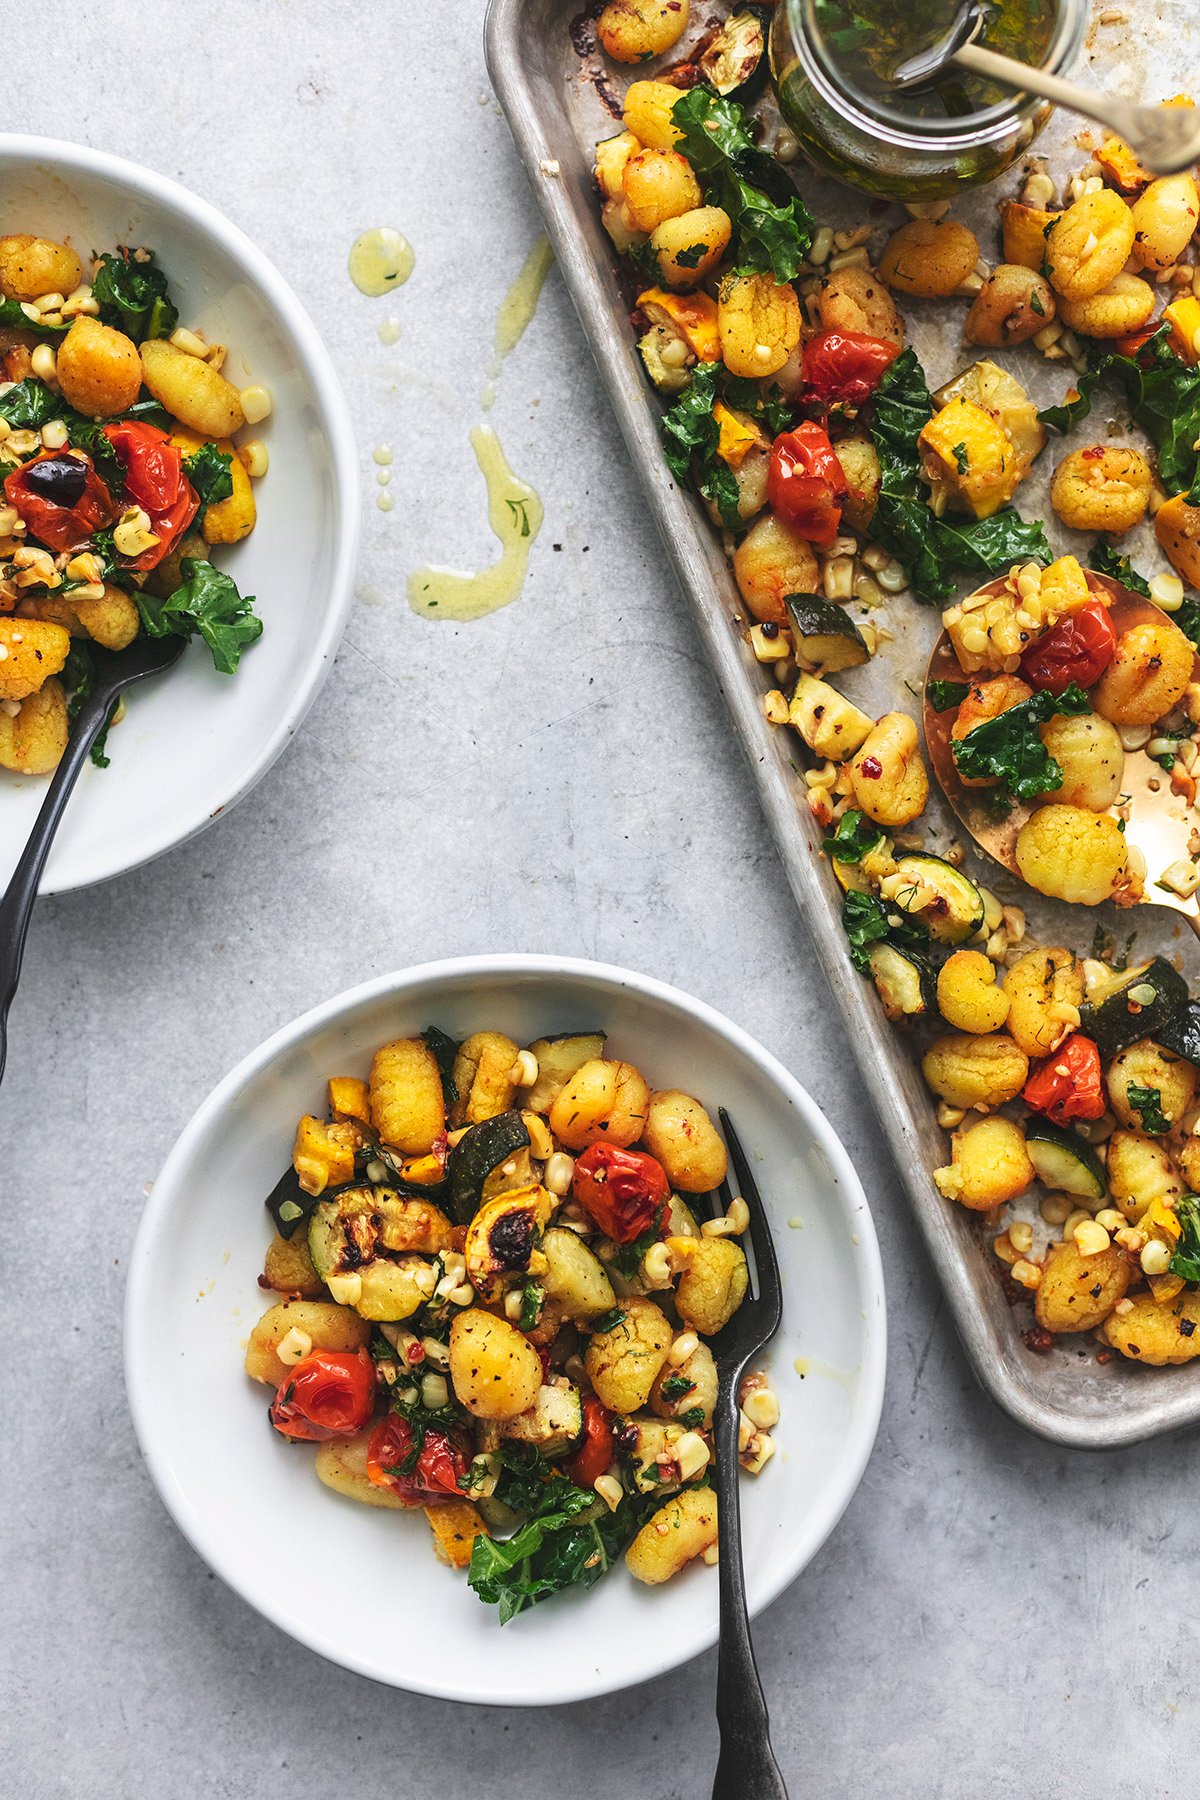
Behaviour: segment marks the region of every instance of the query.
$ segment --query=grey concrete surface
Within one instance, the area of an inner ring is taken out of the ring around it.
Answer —
[[[202,8],[82,1],[21,12],[23,82],[5,120],[116,150],[181,179],[251,232],[294,284],[329,342],[356,418],[367,526],[359,601],[333,676],[298,741],[254,794],[198,842],[110,886],[45,903],[35,919],[0,1103],[0,1179],[6,1222],[0,1794],[22,1800],[457,1796],[687,1800],[708,1794],[715,1751],[711,1656],[629,1695],[524,1717],[408,1698],[327,1666],[258,1619],[186,1547],[152,1491],[130,1430],[119,1366],[123,1269],[147,1182],[195,1105],[236,1059],[304,1007],[364,977],[437,954],[505,948],[598,955],[677,981],[734,1016],[798,1072],[841,1131],[866,1185],[883,1242],[891,1315],[891,1366],[884,1425],[862,1488],[823,1555],[758,1625],[759,1656],[793,1797],[1180,1796],[1194,1792],[1194,1440],[1161,1442],[1105,1460],[1063,1453],[1020,1434],[978,1394],[964,1365],[722,717],[557,277],[503,378],[494,420],[515,467],[541,491],[548,516],[522,602],[482,625],[437,629],[407,610],[402,577],[421,559],[480,563],[493,549],[466,434],[476,418],[497,306],[539,228],[482,67],[482,2],[217,0]],[[376,223],[406,231],[418,254],[410,286],[383,303],[359,298],[344,273],[349,242]],[[397,447],[393,513],[375,510],[371,450],[382,439]],[[375,336],[385,313],[403,326],[390,351]],[[327,1579],[319,1555],[297,1581]]]

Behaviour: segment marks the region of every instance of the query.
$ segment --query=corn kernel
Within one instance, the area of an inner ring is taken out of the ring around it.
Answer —
[[[1008,1227],[1008,1236],[1011,1243],[1021,1256],[1027,1255],[1032,1248],[1033,1238],[1033,1232],[1032,1225],[1023,1221],[1016,1221]]]
[[[699,1345],[699,1338],[695,1332],[687,1331],[676,1336],[668,1351],[666,1361],[670,1367],[680,1367],[695,1352]]]
[[[752,1389],[745,1397],[743,1403],[743,1410],[754,1426],[760,1430],[769,1430],[779,1423],[780,1409],[777,1397],[769,1385]]]
[[[261,440],[253,439],[239,446],[238,454],[248,476],[254,480],[261,479],[267,474],[269,466],[269,453],[267,445]]]
[[[179,327],[171,334],[169,341],[173,346],[190,356],[199,359],[204,359],[208,352],[208,345],[199,335],[185,327]]]
[[[1168,1272],[1172,1258],[1172,1252],[1164,1242],[1156,1238],[1150,1240],[1141,1251],[1139,1261],[1144,1274],[1154,1276],[1162,1275]]]
[[[593,1484],[594,1490],[604,1502],[610,1512],[615,1512],[624,1499],[624,1489],[618,1477],[610,1473],[605,1473],[596,1478]]]
[[[543,1174],[543,1184],[552,1195],[562,1198],[570,1191],[574,1170],[574,1159],[566,1152],[556,1151],[547,1159]]]
[[[39,344],[33,351],[31,357],[31,372],[41,380],[49,382],[54,380],[56,371],[56,356],[54,351],[48,344]]]
[[[516,1086],[524,1088],[532,1087],[537,1082],[539,1070],[537,1059],[530,1050],[522,1050],[518,1055],[510,1073],[510,1078]]]
[[[312,1338],[298,1327],[292,1326],[276,1346],[276,1352],[281,1362],[288,1366],[295,1366],[312,1352]]]
[[[246,422],[252,425],[258,424],[268,417],[272,410],[271,396],[264,386],[256,384],[241,390],[240,397],[243,412]]]
[[[1076,1246],[1082,1255],[1087,1256],[1102,1254],[1111,1247],[1110,1233],[1094,1219],[1090,1218],[1077,1224],[1072,1234]]]
[[[704,1438],[694,1431],[688,1431],[683,1434],[674,1446],[675,1456],[683,1481],[691,1480],[700,1474],[710,1461],[710,1449]]]
[[[326,1278],[326,1285],[334,1301],[339,1305],[354,1306],[362,1297],[362,1275],[356,1272],[345,1274],[335,1274]]]

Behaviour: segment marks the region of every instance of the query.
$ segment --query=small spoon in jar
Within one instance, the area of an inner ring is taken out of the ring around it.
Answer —
[[[1200,893],[1186,897],[1158,884],[1164,872],[1176,864],[1192,865],[1190,839],[1200,827],[1200,812],[1188,797],[1173,790],[1171,775],[1144,751],[1126,752],[1120,797],[1109,813],[1123,821],[1126,844],[1144,857],[1146,871],[1140,893],[1118,903],[1173,907],[1200,936]],[[957,708],[937,712],[929,698],[929,682],[971,683],[989,678],[991,670],[965,675],[945,631],[937,639],[927,666],[922,702],[925,740],[933,773],[952,811],[980,849],[1022,879],[1015,852],[1018,833],[1036,808],[1018,801],[999,817],[990,799],[994,788],[967,786],[960,779],[953,753],[951,734]],[[1162,624],[1167,616],[1151,602],[1134,594],[1110,578],[1088,570],[1088,586],[1110,600],[1109,615],[1118,636],[1140,623]],[[1001,576],[976,591],[982,596],[1002,593],[1006,581]],[[1200,680],[1200,653],[1194,662],[1193,679]]]
[[[1200,158],[1200,108],[1145,106],[1095,92],[1053,74],[990,50],[976,42],[996,10],[981,0],[965,0],[949,29],[933,44],[901,62],[891,74],[892,85],[900,92],[928,86],[954,64],[1019,92],[1032,93],[1103,124],[1128,143],[1144,166],[1154,175],[1170,175],[1192,167]]]

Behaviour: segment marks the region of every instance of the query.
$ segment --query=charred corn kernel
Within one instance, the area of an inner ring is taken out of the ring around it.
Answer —
[[[779,1423],[780,1409],[777,1397],[769,1385],[753,1388],[745,1397],[741,1408],[757,1430],[769,1430]]]
[[[718,1218],[705,1221],[701,1226],[703,1236],[717,1238],[743,1235],[749,1224],[749,1210],[745,1201],[739,1197],[732,1201],[726,1214]]]
[[[331,1275],[326,1280],[326,1285],[334,1301],[340,1305],[353,1306],[362,1298],[362,1275],[353,1271],[352,1273]]]
[[[1035,1289],[1040,1285],[1042,1278],[1042,1270],[1040,1266],[1025,1259],[1020,1259],[1011,1266],[1010,1275],[1017,1284],[1031,1290]]]
[[[1020,1255],[1024,1256],[1028,1254],[1032,1248],[1033,1240],[1033,1232],[1032,1227],[1028,1222],[1016,1221],[1008,1227],[1008,1236],[1013,1247]]]
[[[297,1327],[292,1326],[276,1346],[276,1354],[285,1365],[294,1366],[310,1353],[313,1347],[311,1336]]]
[[[567,1152],[556,1151],[547,1159],[543,1174],[543,1184],[552,1195],[562,1198],[570,1191],[574,1170],[574,1160]]]
[[[245,422],[251,425],[259,424],[270,415],[272,410],[272,401],[268,390],[260,384],[254,384],[240,391],[240,399]]]
[[[753,1441],[740,1463],[748,1474],[759,1475],[776,1451],[775,1440],[766,1432],[755,1432]]]
[[[516,1086],[526,1088],[531,1087],[537,1082],[539,1070],[537,1059],[530,1050],[522,1050],[518,1055],[510,1072],[510,1078]]]
[[[1181,607],[1184,595],[1183,583],[1178,575],[1163,572],[1152,577],[1149,582],[1150,598],[1163,610],[1169,612],[1177,611]]]
[[[205,340],[196,333],[185,327],[179,327],[170,335],[169,342],[176,348],[197,359],[206,359],[209,347]]]
[[[719,1565],[720,1559],[719,1542],[707,1546],[701,1553],[701,1560],[707,1567],[715,1567]]]
[[[470,1283],[464,1283],[452,1289],[447,1298],[455,1305],[459,1307],[466,1307],[472,1305],[476,1298],[474,1290]]]
[[[993,1252],[999,1259],[1011,1267],[1018,1259],[1018,1254],[1013,1245],[1007,1231],[994,1239],[992,1245]],[[942,1182],[938,1178],[944,1173],[958,1175],[958,1170],[937,1170],[934,1176],[943,1192],[945,1191]],[[948,1194],[947,1198],[954,1198],[954,1194]]]
[[[1112,1208],[1105,1208],[1096,1214],[1096,1222],[1110,1232],[1111,1234],[1124,1228],[1126,1222],[1123,1214]]]
[[[757,426],[744,415],[734,412],[718,400],[713,409],[713,417],[717,421],[719,432],[717,451],[718,456],[733,468],[739,467],[749,452],[759,443],[761,435]]]
[[[673,1272],[670,1254],[665,1243],[656,1241],[647,1251],[642,1263],[642,1275],[647,1286],[656,1290],[664,1290],[672,1284]]]
[[[68,438],[67,428],[64,422],[60,420],[52,420],[41,428],[41,440],[44,447],[49,450],[57,450],[62,448],[67,444]]]
[[[763,713],[769,723],[779,725],[788,724],[790,710],[786,695],[778,689],[772,689],[764,696],[762,702]]]
[[[54,351],[48,344],[40,344],[34,348],[31,357],[31,369],[33,374],[43,381],[50,382],[54,380],[56,372],[56,356]]]
[[[687,1430],[674,1444],[674,1455],[683,1481],[693,1480],[707,1467],[711,1455],[709,1445],[699,1433]]]
[[[123,512],[113,534],[114,547],[122,557],[137,558],[160,541],[157,535],[151,531],[149,515],[140,507],[134,505]]]
[[[1169,1270],[1172,1254],[1167,1245],[1155,1237],[1145,1245],[1140,1254],[1139,1261],[1143,1272],[1149,1276],[1164,1276]]]
[[[447,1380],[442,1375],[428,1374],[423,1377],[421,1384],[421,1394],[422,1406],[431,1411],[438,1411],[447,1406],[449,1401],[449,1390]]]
[[[436,1286],[437,1276],[435,1268],[431,1265],[424,1265],[414,1271],[412,1279],[418,1290],[428,1297],[432,1295]]]
[[[720,359],[717,305],[710,295],[702,293],[677,294],[656,286],[638,295],[637,304],[653,324],[668,325],[678,331],[699,362],[713,362]]]
[[[666,1360],[669,1366],[679,1367],[695,1352],[699,1345],[699,1338],[695,1332],[687,1331],[676,1336],[668,1351]]]
[[[1087,1256],[1101,1254],[1110,1248],[1111,1240],[1109,1232],[1094,1219],[1089,1218],[1078,1223],[1071,1234],[1081,1255]]]
[[[624,1489],[618,1477],[606,1472],[596,1478],[593,1484],[594,1490],[611,1512],[615,1512],[624,1499]]]
[[[520,1114],[530,1136],[530,1148],[533,1156],[544,1163],[548,1162],[554,1153],[553,1140],[543,1118],[539,1115],[526,1110]]]
[[[63,572],[69,581],[83,583],[94,583],[102,581],[103,567],[98,557],[90,552],[82,552],[69,559]],[[4,524],[0,519],[0,531]]]
[[[426,1360],[438,1369],[444,1369],[449,1366],[450,1356],[448,1345],[435,1338],[427,1336],[421,1340],[424,1353]]]
[[[1079,1224],[1092,1222],[1092,1215],[1084,1209],[1075,1207],[1068,1215],[1064,1222],[1063,1231],[1064,1238],[1072,1238],[1075,1230]]]
[[[53,557],[46,551],[34,546],[20,546],[14,552],[12,562],[15,584],[20,588],[43,586],[51,590],[61,586],[61,577],[55,565]]]
[[[239,446],[237,453],[249,477],[254,480],[261,479],[267,474],[269,466],[269,452],[267,446],[262,440],[254,439]]]
[[[937,1110],[937,1122],[943,1129],[952,1130],[961,1124],[966,1115],[964,1109],[950,1106],[947,1102],[939,1102]]]
[[[61,310],[64,318],[71,318],[86,313],[93,316],[99,313],[99,304],[95,301],[90,284],[82,284],[65,297]]]

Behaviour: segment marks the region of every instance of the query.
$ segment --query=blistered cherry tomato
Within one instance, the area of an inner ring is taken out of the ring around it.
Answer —
[[[376,1390],[375,1364],[366,1351],[352,1352],[314,1351],[294,1366],[279,1387],[269,1410],[270,1423],[284,1436],[309,1442],[353,1436],[368,1423],[373,1410]]]
[[[892,342],[857,333],[828,331],[810,339],[803,351],[803,373],[805,384],[826,404],[861,405],[876,387],[882,374],[899,353],[899,347]]]
[[[1072,681],[1084,688],[1092,687],[1115,656],[1117,637],[1107,608],[1100,599],[1092,599],[1060,621],[1023,655],[1021,671],[1032,686],[1060,695]]]
[[[650,1155],[599,1142],[588,1147],[576,1161],[571,1189],[577,1202],[602,1233],[618,1244],[632,1243],[652,1226],[656,1216],[666,1204],[670,1192],[668,1179],[662,1166]]]
[[[566,1465],[566,1471],[570,1479],[581,1488],[591,1488],[598,1477],[609,1468],[614,1458],[615,1447],[611,1416],[593,1393],[583,1397],[583,1437],[580,1446]]]
[[[95,531],[111,522],[119,515],[106,486],[96,474],[90,457],[56,450],[38,455],[8,475],[3,483],[7,501],[18,510],[32,536],[53,551],[61,552],[85,543]]]
[[[458,1480],[466,1475],[469,1464],[464,1449],[444,1433],[435,1429],[427,1429],[413,1468],[403,1473],[413,1445],[413,1429],[409,1421],[394,1413],[382,1420],[372,1434],[368,1448],[367,1473],[373,1483],[394,1493],[407,1504],[415,1506],[436,1505],[464,1497]]]
[[[1027,1081],[1022,1097],[1026,1105],[1058,1123],[1074,1120],[1096,1120],[1105,1112],[1107,1103],[1103,1082],[1099,1049],[1094,1041],[1076,1032],[1038,1065]]]
[[[808,421],[774,439],[768,469],[768,499],[774,512],[801,535],[818,547],[828,548],[837,536],[841,515],[840,497],[849,490],[846,477],[825,430]]]
[[[129,502],[142,507],[150,518],[150,528],[160,540],[129,565],[139,571],[151,570],[168,555],[199,509],[199,499],[183,471],[182,454],[164,431],[140,421],[121,421],[102,427],[124,470],[125,494]]]

